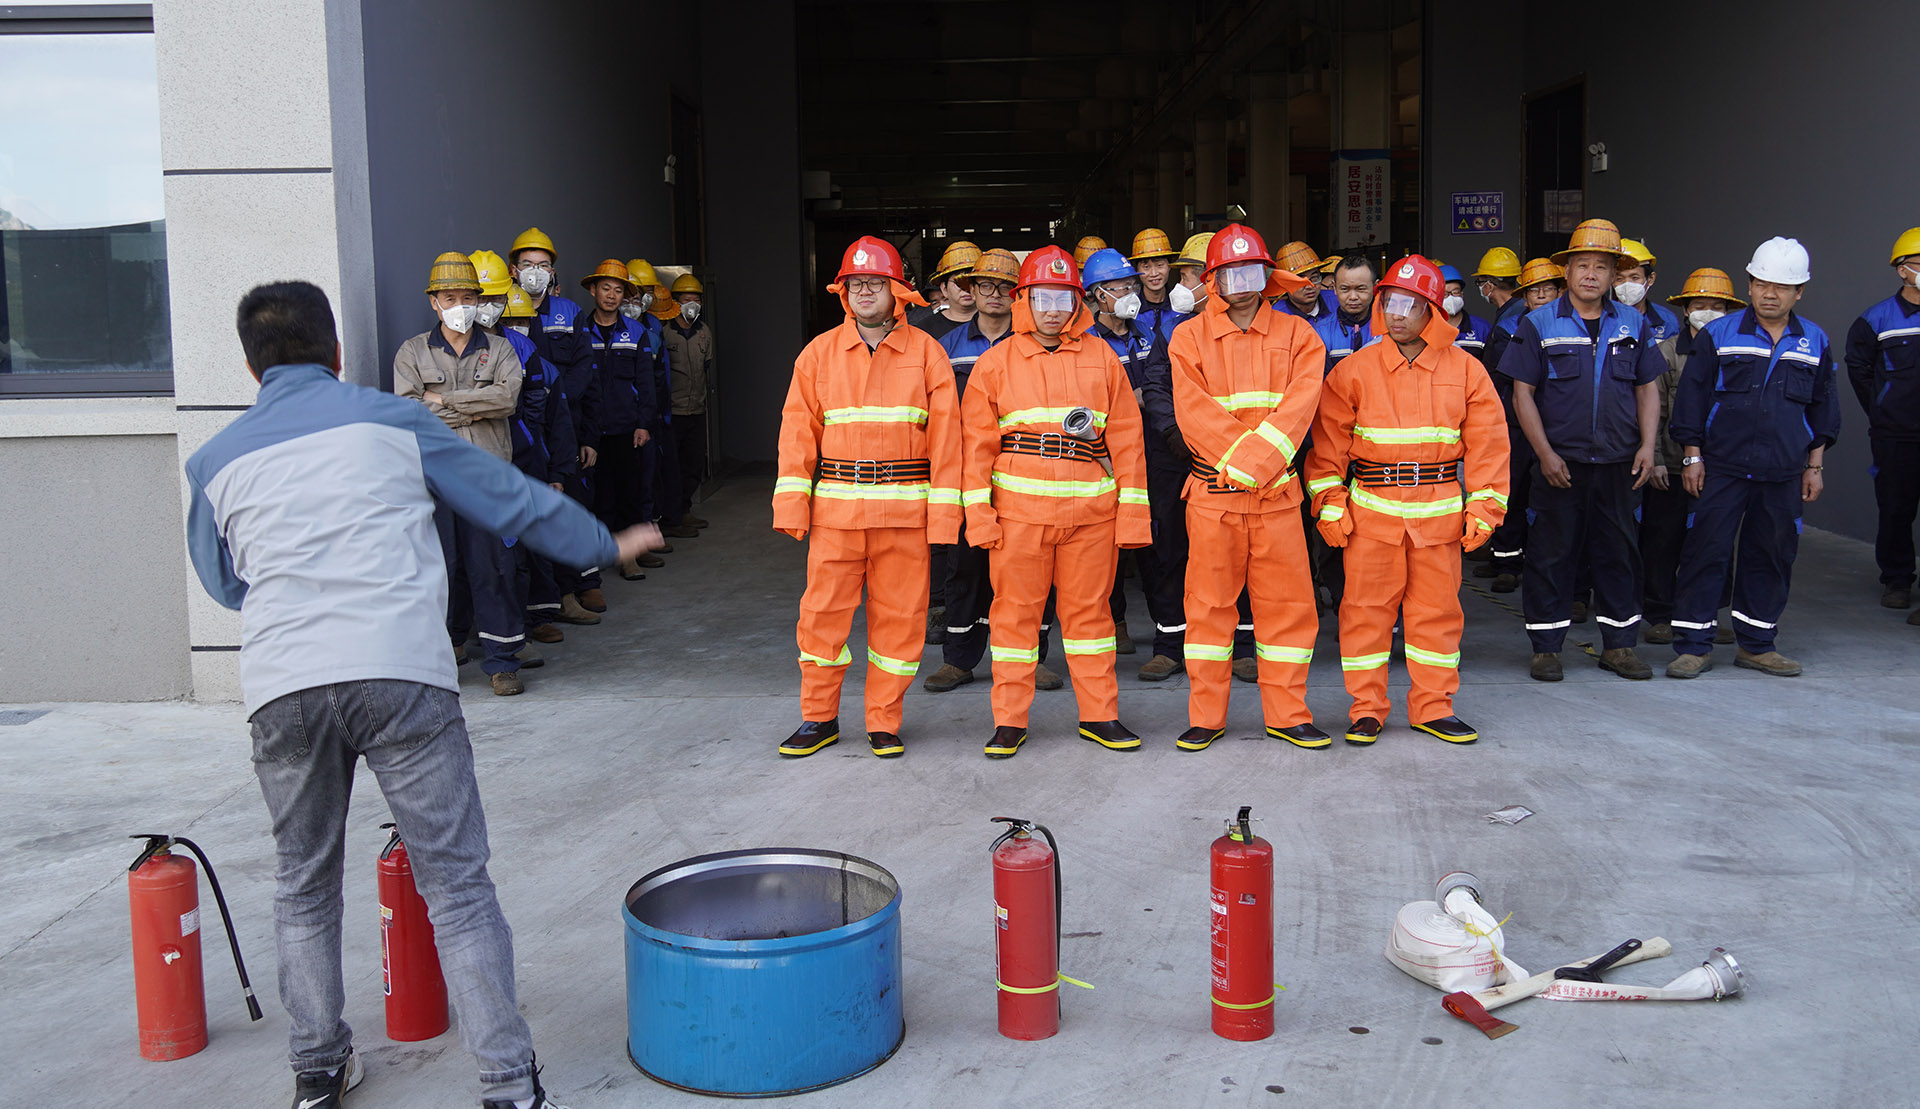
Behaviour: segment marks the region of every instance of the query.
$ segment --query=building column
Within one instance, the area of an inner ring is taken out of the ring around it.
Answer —
[[[1286,75],[1277,73],[1249,74],[1248,125],[1248,196],[1245,202],[1249,223],[1271,241],[1272,247],[1287,241],[1289,225],[1289,188],[1291,137],[1288,112]]]
[[[1164,147],[1157,154],[1156,190],[1157,194],[1157,216],[1155,224],[1167,232],[1177,248],[1185,234],[1185,180],[1183,151]]]
[[[1226,189],[1227,155],[1225,120],[1217,108],[1204,109],[1197,115],[1194,125],[1194,204],[1196,213],[1220,213],[1225,211],[1228,201]]]
[[[1128,240],[1140,230],[1153,224],[1156,212],[1155,191],[1155,172],[1152,168],[1138,167],[1131,171],[1132,190],[1131,197],[1131,217],[1129,226],[1119,230],[1119,234]]]

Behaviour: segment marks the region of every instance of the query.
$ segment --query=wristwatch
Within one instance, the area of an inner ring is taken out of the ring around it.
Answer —
[[[1683,468],[1691,465],[1700,464],[1704,462],[1703,456],[1687,456],[1682,458],[1681,465]]]

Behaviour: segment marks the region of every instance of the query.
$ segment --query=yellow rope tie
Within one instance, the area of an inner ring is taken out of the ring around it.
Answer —
[[[1481,931],[1471,922],[1464,920],[1459,920],[1463,930],[1472,935],[1488,939],[1489,943],[1497,962],[1504,967],[1505,961],[1490,933]],[[1496,923],[1493,930],[1498,932],[1510,919],[1513,914],[1509,912],[1506,916]]]
[[[1088,990],[1096,989],[1089,983],[1057,972],[1055,981],[1041,987],[1015,987],[996,980],[997,989],[1020,995],[1034,995],[1057,991],[1061,981]]]
[[[1277,992],[1283,992],[1287,988],[1275,982],[1274,987],[1276,994],[1260,1002],[1245,1004],[1239,1004],[1224,1002],[1214,996],[1211,1000],[1216,1006],[1239,1011],[1251,1010],[1265,1007],[1273,1004],[1277,998]]]

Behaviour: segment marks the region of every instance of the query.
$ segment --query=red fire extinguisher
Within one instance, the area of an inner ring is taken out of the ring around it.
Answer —
[[[993,868],[996,927],[996,974],[999,1032],[1009,1038],[1032,1041],[1051,1037],[1060,1030],[1059,965],[1061,882],[1056,843],[1048,828],[1018,818],[996,817],[991,821],[1010,826],[990,846]],[[1045,845],[1032,837],[1036,830],[1046,839]]]
[[[204,867],[223,920],[251,1020],[262,1020],[262,1012],[251,988],[221,888],[206,856],[193,841],[159,834],[145,834],[128,837],[148,840],[144,849],[127,870],[140,1054],[148,1060],[165,1061],[187,1057],[205,1048],[208,1042],[201,947],[197,871],[193,861],[170,852],[174,845],[187,847]]]
[[[1242,1041],[1261,1040],[1274,1031],[1274,1003],[1277,989],[1273,974],[1273,853],[1271,844],[1250,831],[1250,806],[1241,806],[1236,819],[1228,822],[1226,831],[1211,846],[1212,1028],[1221,1037]]]
[[[395,829],[377,861],[387,1035],[394,1041],[420,1041],[438,1036],[449,1028],[447,992],[424,899],[417,892],[408,854],[394,823],[381,824],[382,829]]]

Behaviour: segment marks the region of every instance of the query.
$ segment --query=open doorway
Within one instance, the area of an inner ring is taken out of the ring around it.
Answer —
[[[1563,248],[1578,223],[1585,218],[1585,90],[1583,77],[1527,97],[1525,104],[1524,151],[1526,203],[1525,257],[1543,257]]]

